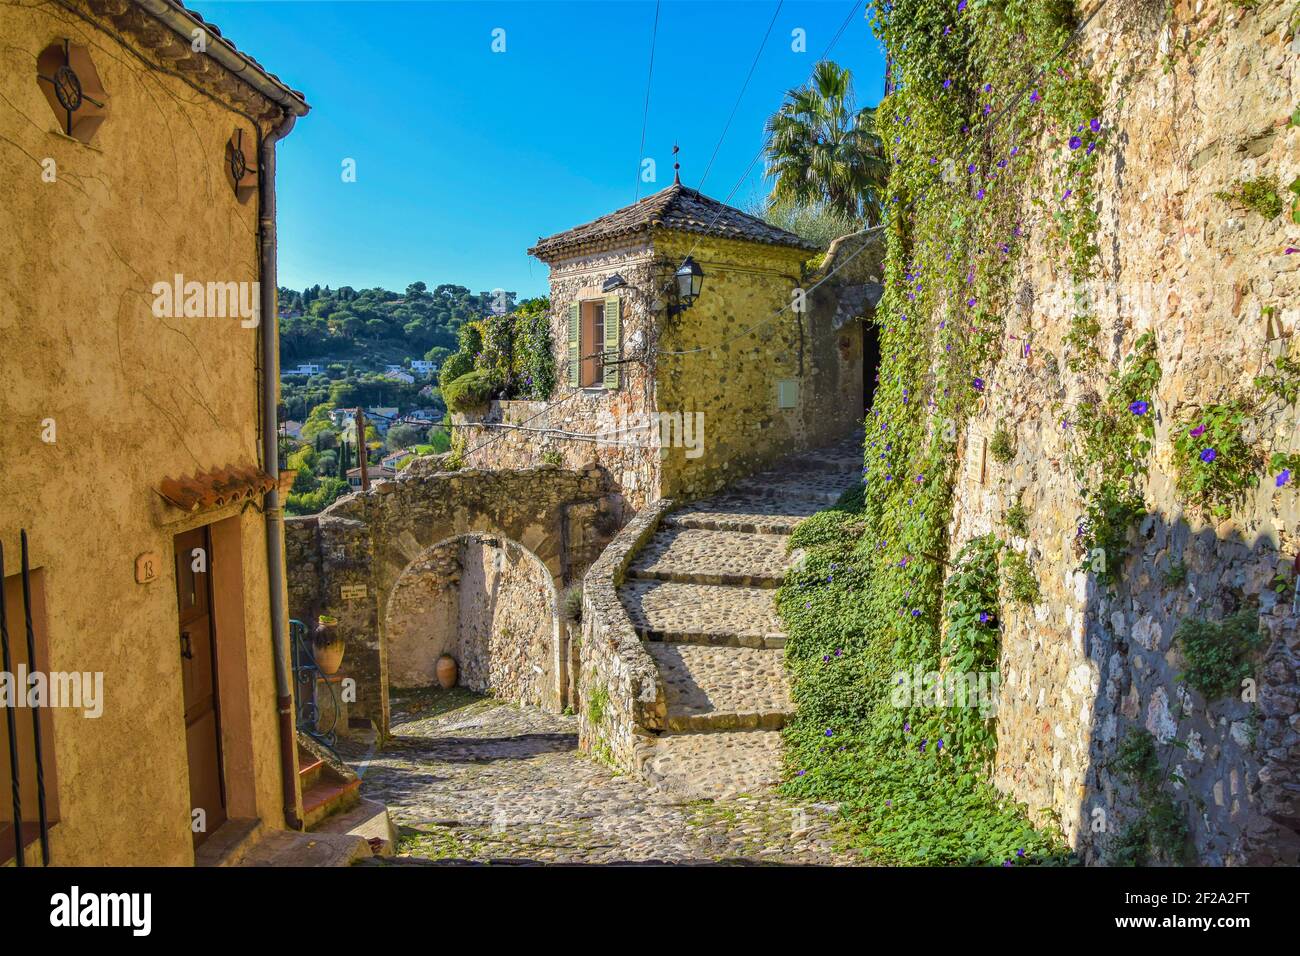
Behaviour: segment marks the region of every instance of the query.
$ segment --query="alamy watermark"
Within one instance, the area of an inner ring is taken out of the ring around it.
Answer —
[[[183,274],[177,273],[172,282],[160,281],[155,283],[151,290],[154,297],[152,312],[157,318],[238,318],[243,328],[256,328],[260,322],[260,282],[225,282],[186,280]]]
[[[670,448],[679,447],[684,449],[685,458],[696,459],[704,454],[704,412],[632,412],[616,417],[607,410],[597,412],[595,435],[598,440],[616,444],[648,448],[657,439],[661,457],[666,458]]]
[[[895,708],[964,708],[977,709],[983,718],[996,717],[1001,680],[999,672],[924,671],[918,663],[909,671],[898,671],[893,674],[890,701]]]
[[[0,671],[0,708],[56,708],[81,709],[85,717],[93,719],[100,717],[103,711],[103,672],[54,672],[28,671],[25,665],[20,663],[15,672]]]

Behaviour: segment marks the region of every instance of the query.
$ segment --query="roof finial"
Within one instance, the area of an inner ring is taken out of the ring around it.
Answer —
[[[679,147],[675,141],[672,151],[674,159],[674,184],[680,184],[680,175],[679,177],[680,164],[677,160],[677,155],[679,152]]]

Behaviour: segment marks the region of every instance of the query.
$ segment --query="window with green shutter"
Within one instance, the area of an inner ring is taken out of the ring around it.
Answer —
[[[607,389],[618,389],[620,380],[619,376],[620,368],[619,361],[621,304],[619,296],[612,295],[605,297],[603,331],[604,347],[603,386]]]
[[[568,365],[568,382],[570,387],[575,388],[579,387],[580,363],[580,302],[574,301],[569,305],[567,337]]]

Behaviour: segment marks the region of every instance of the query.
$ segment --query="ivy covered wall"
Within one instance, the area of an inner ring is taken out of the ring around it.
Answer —
[[[1287,187],[1300,177],[1300,80],[1293,3],[1024,0],[900,0],[870,9],[890,55],[891,84],[878,116],[891,162],[885,295],[879,315],[884,360],[864,448],[864,493],[806,524],[797,535],[807,557],[781,595],[800,715],[788,736],[792,788],[843,800],[863,848],[882,861],[1016,863],[1078,858],[1092,862],[1235,862],[1290,858],[1300,817],[1286,795],[1297,768],[1295,635],[1290,564],[1296,548],[1294,368],[1286,358],[1296,323],[1300,234]]]

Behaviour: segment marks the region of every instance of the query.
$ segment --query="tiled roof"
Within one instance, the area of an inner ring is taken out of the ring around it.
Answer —
[[[276,479],[252,465],[230,466],[206,472],[197,472],[194,477],[164,478],[157,491],[163,498],[176,507],[189,512],[221,507],[227,504],[261,496],[277,485]]]
[[[208,21],[195,10],[187,8],[182,0],[161,0],[165,4],[195,23],[227,47],[258,74],[297,102],[293,107],[293,111],[300,114],[306,113],[308,109],[303,93],[290,87],[275,74],[270,72],[249,54],[239,49],[233,41],[225,36],[217,25]],[[140,11],[161,21],[166,11],[157,11],[146,4],[145,0],[133,0]],[[204,63],[220,63],[215,57],[198,54]],[[243,69],[235,70],[227,66],[237,76]],[[183,40],[188,43],[191,37],[187,36]]]
[[[560,253],[589,242],[627,236],[654,228],[677,230],[704,235],[813,251],[820,247],[811,242],[678,183],[674,184],[640,201],[590,222],[540,240],[527,252],[544,260],[554,258]]]

